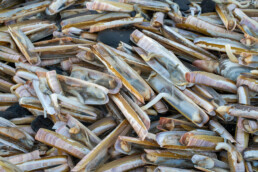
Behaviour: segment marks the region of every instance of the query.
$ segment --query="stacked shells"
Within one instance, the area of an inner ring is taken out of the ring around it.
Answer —
[[[200,171],[218,172],[230,171],[235,172],[258,171],[258,106],[258,1],[218,0],[187,0],[183,1],[163,0],[63,0],[43,1],[1,0],[0,5],[0,148],[0,171],[95,171],[99,172],[108,171],[183,171],[187,172]],[[210,5],[211,9],[206,8]]]

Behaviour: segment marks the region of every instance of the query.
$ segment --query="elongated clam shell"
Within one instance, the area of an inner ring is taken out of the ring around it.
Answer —
[[[114,102],[119,108],[127,119],[134,129],[135,131],[142,140],[146,137],[148,133],[148,129],[147,128],[141,119],[135,111],[130,105],[123,97],[122,95],[118,94],[116,95],[112,95],[111,97]]]
[[[223,28],[212,24],[204,21],[193,16],[189,16],[183,21],[182,25],[181,23],[176,24],[177,27],[192,30],[210,36],[218,37],[231,38],[229,39],[239,40],[244,37],[244,35],[236,32],[228,31],[227,30]]]
[[[66,138],[66,137],[49,130],[41,128],[37,133],[35,137],[35,139],[44,143],[48,145],[53,146],[65,151],[65,152],[79,158],[83,158],[88,152],[89,154],[89,149],[80,143],[70,139]]]
[[[164,65],[167,64],[168,68],[172,68],[171,74],[165,78],[169,81],[183,89],[185,88],[185,84],[189,86],[185,80],[184,76],[186,72],[189,72],[189,68],[188,70],[177,57],[171,52],[154,40],[148,37],[138,30],[135,30],[131,35],[131,40],[134,42],[148,53],[152,53],[156,56],[158,56],[157,59],[160,63]],[[150,60],[145,60],[148,61]],[[155,71],[158,72],[160,71]]]
[[[8,159],[11,163],[16,164],[17,164],[28,161],[38,159],[40,158],[40,154],[39,150],[37,150],[29,153],[17,155],[12,156],[5,158]]]
[[[123,158],[121,158],[117,160],[113,161],[103,165],[103,166],[96,170],[96,172],[102,172],[119,171],[124,171],[132,169],[137,167],[142,166],[145,164],[142,160],[141,157],[141,155],[130,155],[132,156],[127,156]]]
[[[94,162],[93,161],[97,156],[99,154],[104,150],[110,147],[115,141],[115,140],[118,136],[125,128],[128,124],[129,123],[125,120],[121,122],[120,125],[119,125],[103,140],[86,156],[71,170],[74,171],[78,171],[85,168],[87,169],[88,168],[96,167],[97,164]]]
[[[204,85],[214,87],[214,88],[229,92],[236,93],[237,89],[237,88],[234,82],[221,76],[205,72],[201,72],[200,71],[196,72],[187,72],[185,76],[187,81],[190,82]]]
[[[226,46],[228,43],[231,47],[232,53],[236,54],[240,54],[244,52],[247,53],[251,53],[258,54],[256,51],[252,50],[249,48],[245,46],[239,42],[232,40],[223,38],[219,38],[203,37],[199,37],[194,40],[194,43],[199,46],[206,49],[213,50],[217,51],[226,52],[225,44]]]
[[[163,95],[164,99],[172,106],[177,109],[180,113],[190,120],[196,125],[198,126],[202,126],[207,122],[209,118],[207,114],[200,108],[189,98],[185,95],[178,89],[169,83],[160,76],[156,75],[157,76],[151,77],[148,80],[149,84],[161,95]],[[184,107],[188,107],[187,109]],[[172,96],[175,95],[177,96]]]
[[[26,171],[30,171],[39,169],[47,167],[50,167],[55,165],[59,165],[67,162],[67,160],[66,156],[55,156],[51,157],[45,157],[40,159],[34,160],[29,161],[18,164],[17,165],[21,170]]]
[[[0,13],[0,22],[3,23],[3,22],[8,20],[12,20],[25,16],[37,13],[43,11],[50,3],[50,1],[42,1],[44,2],[33,3],[29,5],[27,5],[23,7],[11,9],[7,11],[2,11],[4,12]]]
[[[103,0],[95,0],[92,2],[87,2],[86,5],[87,9],[92,10],[110,11],[123,12],[129,12],[133,11],[133,6],[128,4],[116,2],[115,1]]]

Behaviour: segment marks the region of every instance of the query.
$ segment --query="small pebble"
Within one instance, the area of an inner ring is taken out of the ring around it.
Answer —
[[[174,2],[178,4],[181,11],[185,11],[189,10],[189,4],[190,4],[189,0],[174,0]]]
[[[12,105],[4,111],[2,111],[0,112],[0,116],[6,119],[10,119],[22,117],[29,116],[33,115],[27,110],[27,109],[20,106],[19,103],[16,103]]]
[[[33,120],[31,124],[31,127],[35,133],[36,132],[41,128],[43,128],[47,129],[52,130],[52,128],[54,124],[49,118],[44,118],[44,116],[42,115],[38,116],[37,115],[36,119]]]
[[[11,119],[21,117],[19,116],[18,115],[18,114],[14,112],[8,111],[0,111],[0,117],[10,120]]]
[[[134,30],[135,29],[125,28],[116,28],[114,29],[109,29],[99,32],[98,35],[97,40],[114,48],[117,48],[120,42],[121,41],[128,44],[132,45],[132,42],[130,40],[130,35]]]
[[[215,2],[211,0],[203,0],[201,4],[202,12],[202,13],[215,12]]]

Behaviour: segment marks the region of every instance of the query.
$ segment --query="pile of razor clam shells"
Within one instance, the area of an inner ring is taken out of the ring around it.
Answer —
[[[258,0],[118,0],[44,0],[0,0],[0,172],[38,171],[51,172],[77,171],[116,172],[124,171],[137,172],[258,172]]]

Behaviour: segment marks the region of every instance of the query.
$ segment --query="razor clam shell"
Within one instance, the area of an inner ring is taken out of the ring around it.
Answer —
[[[19,69],[20,68],[25,69],[29,71],[34,73],[39,72],[48,72],[48,70],[44,69],[44,68],[29,64],[30,63],[17,62],[19,63],[15,63],[15,67]]]
[[[37,170],[43,168],[50,167],[55,165],[59,165],[65,163],[67,163],[67,159],[66,156],[54,156],[50,157],[46,157],[35,160],[33,160],[25,162],[18,164],[17,163],[17,167],[21,169],[23,171],[28,171]]]
[[[223,28],[210,23],[204,21],[196,17],[190,15],[186,18],[184,20],[182,24],[181,23],[177,23],[176,25],[177,27],[195,31],[210,36],[217,37],[221,37],[237,40],[243,39],[244,35],[236,32],[229,31]]]
[[[92,10],[110,11],[123,12],[129,12],[133,11],[133,6],[128,4],[118,2],[114,1],[104,0],[95,0],[91,2],[87,2],[86,5],[87,9]]]
[[[1,92],[10,93],[10,91],[11,87],[15,84],[13,84],[11,82],[1,79],[0,80],[0,88]]]
[[[44,170],[44,172],[50,172],[65,171],[69,171],[69,165],[66,163],[64,163],[64,164],[56,166],[56,167],[49,168]]]
[[[117,160],[115,160],[103,165],[103,166],[97,169],[96,172],[102,172],[121,171],[125,171],[141,166],[145,165],[141,158],[141,155],[132,155],[128,156],[121,158]]]
[[[1,13],[0,14],[0,22],[2,23],[9,20],[12,20],[25,16],[37,13],[41,11],[45,10],[45,9],[50,3],[50,1],[45,1],[41,2],[35,3],[18,8],[7,10],[9,11],[4,11]]]
[[[35,150],[35,151],[29,153],[17,155],[6,157],[7,160],[14,164],[17,164],[32,160],[38,159],[40,158],[40,154],[39,150]]]
[[[21,0],[2,0],[0,6],[2,8],[7,8],[11,7],[15,5],[24,2]]]
[[[82,158],[91,151],[86,147],[80,143],[70,139],[66,137],[49,130],[41,128],[42,129],[39,129],[35,137],[35,139],[48,145],[56,147],[78,158]]]
[[[238,95],[238,102],[241,104],[250,105],[250,99],[249,95],[250,97],[250,92],[248,88],[249,87],[243,86],[239,86],[238,89],[238,93],[237,91]]]
[[[10,47],[15,53],[16,50],[16,44],[15,46],[13,39],[12,41],[11,35],[8,34],[8,33],[1,31],[0,32],[0,43],[3,44],[7,44],[8,47],[4,47],[6,48]],[[6,31],[8,30],[7,28]]]
[[[125,118],[122,113],[111,99],[106,105],[107,110],[109,111],[116,120],[117,121],[121,122],[124,118],[125,120]]]
[[[107,97],[108,91],[108,89],[99,85],[89,82],[79,79],[66,76],[62,75],[57,75],[57,77],[62,86],[69,87],[73,87],[75,91],[76,90],[78,90],[80,92],[85,93],[91,97],[87,97],[87,99],[84,99],[84,104],[106,104],[109,100],[108,95]],[[100,94],[101,98],[98,98],[100,97],[96,94]],[[67,90],[63,88],[65,92]]]
[[[87,169],[92,168],[97,166],[96,162],[94,162],[94,159],[96,159],[97,155],[101,153],[104,150],[110,147],[115,141],[115,140],[122,131],[127,127],[129,123],[128,124],[127,120],[124,120],[104,139],[95,147],[92,149],[88,155],[83,157],[83,159],[71,170],[73,171],[77,171],[85,168]]]
[[[28,152],[29,148],[30,150],[34,143],[34,140],[32,136],[31,136],[26,132],[17,128],[14,128],[17,126],[11,122],[7,120],[2,118],[1,121],[1,133],[0,142],[10,146],[11,147],[15,149],[19,150],[23,152]],[[16,144],[19,139],[20,143],[21,144]],[[19,138],[20,136],[20,140]]]
[[[219,16],[216,15],[216,18],[211,16],[206,16],[202,14],[199,16],[196,17],[202,20],[210,23],[216,25],[223,25],[223,23],[220,19]]]
[[[112,28],[121,26],[126,25],[132,24],[139,23],[143,22],[143,18],[134,18],[130,17],[132,18],[127,18],[123,19],[115,20],[108,22],[98,23],[90,26],[90,28],[89,32],[93,33],[94,32],[98,32],[103,30]]]
[[[152,20],[151,21],[151,25],[155,27],[159,27],[163,25],[164,23],[164,18],[165,14],[161,12],[156,12],[153,16]]]
[[[77,49],[78,51],[78,46],[86,46],[90,44],[73,44],[71,45],[63,45],[49,46],[33,47],[29,49],[31,52],[44,53],[49,53],[53,51],[55,51],[52,53],[57,53],[57,52],[61,53],[61,52],[63,53],[70,50],[74,50],[75,52],[69,52],[71,53],[75,53],[76,51]]]
[[[37,75],[29,71],[22,69],[17,69],[16,74],[15,76],[21,78],[19,79],[32,80],[38,80],[38,79]]]
[[[18,99],[16,95],[8,93],[1,93],[0,95],[0,99],[1,103],[14,102],[18,102]]]
[[[204,49],[200,47],[196,46],[195,46],[193,42],[185,38],[184,35],[182,35],[176,31],[175,30],[174,28],[169,27],[165,25],[164,27],[163,25],[163,31],[164,31],[163,35],[169,39],[171,36],[176,41],[185,45],[186,46],[187,46],[205,55],[214,59],[217,59],[217,57],[211,53]]]
[[[168,131],[166,132],[161,132],[156,135],[156,140],[157,142],[161,147],[169,145],[181,145],[181,143],[179,141],[182,136],[187,132],[185,131]]]
[[[49,40],[45,40],[37,42],[34,43],[34,46],[37,47],[43,47],[48,48],[49,46],[51,50],[51,46],[57,46],[61,47],[60,49],[64,48],[61,46],[63,45],[67,45],[82,44],[93,43],[92,41],[84,40],[79,39],[74,37],[64,37],[60,38],[56,38]],[[56,47],[52,47],[53,50]],[[60,41],[62,44],[60,45]],[[69,47],[70,46],[66,47],[69,48]]]
[[[203,36],[197,33],[182,29],[174,27],[171,27],[171,29],[172,29],[176,32],[180,34],[185,37],[185,38],[189,40],[194,41],[194,39],[201,37]]]
[[[256,37],[258,36],[257,32],[258,30],[258,23],[254,20],[246,15],[241,9],[237,8],[235,8],[234,11],[233,11],[236,17],[239,18],[240,22],[239,24],[243,27],[244,30],[247,31],[245,30],[247,29],[250,35]],[[244,27],[243,26],[246,26],[246,28]]]
[[[204,59],[209,60],[212,59],[208,56],[197,51],[196,50],[184,45],[184,44],[177,43],[177,42],[163,37],[151,32],[144,30],[143,29],[143,33],[159,42],[164,46],[169,49],[174,49],[178,51],[180,51],[188,55],[198,59]]]
[[[54,31],[56,31],[58,29],[56,25],[55,27],[55,24],[50,24],[47,26],[43,26],[39,28],[34,30],[35,33],[31,32],[30,34],[26,33],[25,33],[32,42],[34,42],[42,39],[52,35]]]
[[[169,51],[164,47],[154,40],[146,36],[141,32],[139,30],[135,30],[131,35],[131,40],[148,53],[152,53],[158,56],[162,56],[155,59],[161,63],[161,64],[165,65],[165,64],[171,68],[175,68],[175,66],[178,66],[174,70],[178,74],[171,74],[177,77],[176,79],[172,80],[172,76],[168,75],[171,77],[165,77],[165,79],[183,89],[187,86],[184,85],[191,86],[191,84],[187,84],[184,77],[185,73],[190,71],[182,64],[182,63],[173,53]],[[160,71],[155,71],[158,72]]]
[[[229,165],[226,163],[215,158],[213,158],[206,156],[198,154],[197,154],[192,157],[192,161],[193,163],[198,165],[198,167],[202,167],[207,169],[220,168],[225,169],[226,172],[228,168],[229,170]]]
[[[238,75],[237,82],[237,86],[247,86],[251,91],[258,92],[258,90],[257,79],[251,78],[245,77],[247,76],[240,75],[239,77]]]
[[[251,68],[242,66],[236,63],[231,62],[229,59],[222,59],[221,61],[220,59],[219,68],[217,69],[218,73],[219,73],[223,76],[231,80],[236,81],[237,81],[237,77],[242,73],[248,73],[253,69]]]
[[[205,156],[210,156],[208,157],[216,159],[217,157],[216,153],[208,152],[199,152],[192,150],[193,151],[181,150],[163,150],[155,149],[157,150],[149,149],[144,149],[145,152],[150,155],[164,157],[168,158],[181,159],[190,159],[196,154],[197,154]]]
[[[73,72],[80,71],[85,75],[86,75],[85,77],[81,76],[84,78],[79,78],[77,79],[82,79],[87,81],[87,79],[93,79],[93,83],[96,83],[95,81],[97,80],[106,79],[110,81],[111,82],[112,80],[115,81],[116,84],[114,88],[110,87],[110,83],[109,86],[105,85],[101,83],[97,83],[97,84],[102,85],[102,86],[107,88],[108,89],[110,94],[114,94],[118,93],[122,86],[122,84],[121,80],[116,77],[113,76],[106,73],[101,72],[94,70],[77,66],[72,66],[71,77],[73,77],[77,78],[76,75],[73,75]],[[88,81],[91,82],[91,81],[92,80]],[[114,84],[113,82],[112,84]]]
[[[242,155],[239,153],[233,145],[225,143],[218,143],[216,147],[216,150],[220,150],[223,149],[227,151],[228,159],[230,170],[231,171],[236,171],[236,169],[240,171],[245,171],[244,163]]]
[[[10,162],[4,158],[0,157],[0,165],[1,163],[0,170],[3,171],[8,171],[17,172],[21,172],[24,170],[22,170],[15,165]]]
[[[138,4],[140,8],[147,10],[151,10],[163,12],[167,12],[171,10],[172,9],[170,9],[168,4],[163,2],[157,1],[140,0],[119,0],[119,2],[121,2],[131,4]]]
[[[36,118],[33,116],[25,116],[27,117],[15,118],[11,119],[10,121],[17,125],[28,124],[29,124]]]
[[[120,154],[131,155],[135,153],[136,152],[138,151],[133,149],[132,150],[132,145],[130,143],[122,141],[122,140],[118,138],[115,143],[114,146],[115,151]]]
[[[231,47],[232,52],[236,54],[241,54],[242,52],[258,54],[256,53],[258,52],[254,51],[250,50],[250,49],[239,42],[228,39],[223,38],[219,38],[203,37],[199,37],[194,40],[194,43],[199,46],[206,49],[213,50],[217,51],[226,52],[225,47],[225,45],[229,44]]]
[[[213,61],[205,60],[194,60],[193,63],[193,65],[202,70],[204,70],[204,71],[213,73],[216,72],[217,67],[218,69],[219,63],[220,62],[216,61],[211,60]]]
[[[7,137],[4,137],[0,136],[0,141],[1,143],[6,145],[14,149],[19,151],[20,152],[26,152],[24,153],[28,152],[27,148],[22,144],[17,145],[17,140],[13,140]]]
[[[12,67],[8,65],[1,62],[0,63],[0,68],[4,69],[2,71],[7,74],[13,76],[15,75],[15,69]]]
[[[64,124],[64,126],[62,126],[56,129],[55,132],[68,138],[72,138],[71,134],[69,132],[68,126],[67,128]]]
[[[54,70],[52,71],[46,72],[46,79],[48,84],[50,88],[53,93],[62,94],[63,92],[62,88],[57,78],[56,70],[55,72]]]
[[[243,152],[243,158],[248,161],[254,161],[258,160],[258,154],[257,150],[258,152],[257,148],[251,148],[249,149],[248,149]]]
[[[132,52],[134,47],[129,47],[131,48],[130,50],[124,47],[120,47],[122,48],[120,50],[118,46],[118,50],[111,47],[110,47],[115,53],[121,56],[126,63],[127,63],[135,70],[139,69],[141,72],[141,77],[143,72],[144,74],[145,72],[149,74],[152,70],[144,61],[137,57],[137,55],[133,52]],[[123,44],[125,43],[120,43]]]
[[[232,12],[228,7],[222,4],[216,4],[216,11],[223,23],[227,30],[233,31],[235,28],[237,24]]]
[[[81,115],[85,115],[86,117],[85,121],[86,120],[88,116],[88,120],[93,121],[97,119],[99,115],[101,115],[103,112],[96,108],[91,106],[85,105],[79,102],[78,100],[74,101],[73,99],[69,98],[66,97],[61,95],[57,95],[57,98],[61,101],[60,106],[64,108],[66,108],[66,111],[65,109],[61,110],[63,114],[70,114],[69,110],[70,111],[72,111],[71,114],[71,115],[76,117],[82,120],[80,117]]]
[[[222,137],[220,137],[208,134],[202,134],[202,132],[198,132],[198,129],[196,133],[191,131],[186,133],[181,137],[180,142],[181,143],[187,146],[191,146],[196,147],[194,146],[202,147],[206,147],[210,148],[211,147],[215,147],[218,142],[222,142],[224,141]]]
[[[90,145],[92,148],[92,144],[95,145],[96,145],[101,142],[100,138],[97,136],[90,130],[76,119],[73,117],[68,115],[67,118],[68,118],[67,125],[71,128],[76,127],[74,128],[78,128],[82,131],[83,131],[88,138],[91,143],[91,145]],[[88,143],[87,145],[89,145]]]
[[[163,166],[174,167],[178,168],[181,167],[188,168],[192,168],[193,166],[192,162],[190,160],[186,159],[179,159],[167,158],[161,157],[151,156],[149,160],[148,155],[149,154],[143,154],[142,157],[143,162],[147,164],[159,165]]]
[[[222,137],[225,139],[226,139],[232,142],[232,143],[236,142],[232,135],[218,122],[213,120],[210,120],[209,122],[211,130],[215,131],[216,132]]]
[[[36,80],[33,80],[33,87],[36,93],[38,98],[40,101],[45,111],[46,109],[47,113],[52,115],[56,113],[56,110],[54,108],[51,104],[52,102],[49,96],[48,95],[43,93],[40,89],[40,82]]]
[[[191,99],[186,96],[178,89],[164,80],[161,76],[158,75],[154,77],[148,79],[148,82],[157,92],[162,93],[170,94],[171,96],[175,95],[177,96],[171,97],[166,97],[164,98],[169,104],[175,108],[183,115],[190,120],[195,124],[200,127],[204,125],[209,119],[208,115],[191,100]],[[184,109],[185,105],[189,106],[191,105],[192,110],[186,109]],[[162,84],[162,85],[160,84],[161,82]]]
[[[243,117],[257,119],[258,117],[258,107],[246,105],[236,104],[234,104],[229,106],[231,108],[228,110],[228,114],[234,116]]]
[[[145,125],[148,131],[149,127],[150,129],[150,124],[151,122],[149,117],[145,111],[141,108],[128,96],[123,92],[121,92],[122,95],[125,99],[135,111],[139,116]]]
[[[92,132],[98,136],[109,130],[114,128],[116,126],[116,122],[114,121],[113,117],[107,117],[102,119],[98,121],[97,121],[91,125],[87,127],[92,131]]]
[[[77,16],[62,20],[61,25],[64,29],[72,26],[77,28],[79,29],[84,27],[82,25],[85,21],[85,24],[90,23],[94,24],[101,21],[106,20],[112,20],[117,19],[130,17],[131,16],[127,13],[119,12],[109,12],[111,13],[107,13],[89,14]]]
[[[137,113],[137,111],[135,111],[121,94],[116,94],[118,95],[110,95],[111,98],[118,107],[122,112],[133,128],[138,135],[142,140],[144,140],[148,133],[148,129],[144,122],[142,121],[140,117]]]
[[[150,22],[142,21],[144,22],[140,23],[134,24],[135,27],[141,29],[147,30],[157,34],[161,35],[161,33],[159,29],[152,26],[151,26]]]
[[[127,136],[119,136],[119,139],[125,142],[132,143],[143,146],[144,147],[148,147],[146,148],[153,147],[151,148],[155,147],[158,148],[160,147],[158,143],[157,142],[152,140],[150,141],[146,139],[145,140],[141,140],[140,138],[131,137]]]
[[[196,170],[186,169],[178,168],[163,166],[159,166],[153,171],[156,172],[179,172],[177,171],[184,172],[198,172]]]
[[[29,135],[25,132],[14,127],[0,127],[0,142],[9,146],[15,149],[19,150],[23,152],[28,152],[28,150],[30,150],[34,143],[34,139]],[[20,142],[17,146],[16,144],[18,140]]]
[[[233,93],[236,93],[237,91],[237,87],[233,81],[229,79],[223,77],[219,75],[214,74],[206,72],[198,71],[194,71],[196,72],[190,72],[186,73],[185,77],[188,82],[212,87],[216,89]]]
[[[122,81],[124,86],[139,100],[140,100],[143,104],[145,100],[150,100],[152,91],[148,84],[144,81],[142,77],[140,77],[138,73],[135,71],[125,62],[118,56],[112,52],[113,51],[106,47],[101,43],[99,43],[94,46],[93,46],[96,51],[96,53],[97,57],[101,60],[108,69]]]
[[[242,129],[244,131],[248,133],[255,134],[257,133],[258,129],[258,125],[257,121],[248,119],[244,119],[241,123],[239,123],[238,127]]]
[[[20,29],[16,30],[15,28],[9,28],[9,32],[12,37],[22,53],[30,64],[34,64],[38,65],[40,62],[41,61],[39,55],[37,53],[33,52],[30,51],[30,49],[34,48],[34,46],[30,40]]]
[[[23,61],[22,58],[23,60],[23,56],[17,53],[18,54],[11,54],[8,52],[3,52],[9,48],[5,48],[5,49],[4,51],[2,47],[1,46],[2,51],[0,53],[1,56],[0,59],[8,62],[16,62]]]
[[[221,95],[214,90],[213,88],[201,85],[200,87],[201,87],[207,91],[211,96],[212,94],[212,98],[215,102],[217,104],[221,106],[221,105],[225,105],[227,102],[223,99]]]
[[[186,96],[192,99],[195,103],[201,107],[206,110],[207,113],[211,115],[216,115],[214,114],[215,106],[210,103],[210,102],[205,99],[204,99],[189,89],[186,89],[182,91]]]
[[[176,119],[174,118],[160,117],[159,124],[157,127],[159,129],[160,129],[164,127],[166,129],[171,131],[177,126],[181,126],[185,125],[191,128],[195,128],[196,126],[190,122],[183,120]]]
[[[72,5],[77,1],[75,0],[54,0],[48,7],[46,10],[46,13],[49,15],[53,15],[57,13],[66,8],[67,8]]]

